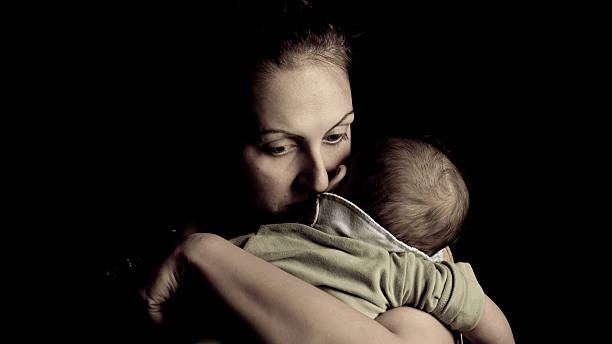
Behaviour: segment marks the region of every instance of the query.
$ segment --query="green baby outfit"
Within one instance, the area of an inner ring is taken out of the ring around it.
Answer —
[[[290,223],[263,225],[254,233],[230,240],[236,245],[293,275],[325,291],[373,319],[389,309],[406,305],[428,312],[453,329],[462,331],[474,329],[479,320],[485,304],[484,294],[470,265],[465,263],[434,262],[430,257],[398,240],[350,201],[334,194],[325,193],[318,196],[313,225]]]

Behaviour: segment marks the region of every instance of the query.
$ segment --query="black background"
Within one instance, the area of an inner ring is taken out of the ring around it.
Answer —
[[[444,143],[465,175],[471,195],[471,207],[464,234],[452,248],[457,261],[470,261],[486,293],[496,302],[508,317],[518,342],[528,341],[534,334],[544,332],[545,318],[542,314],[553,297],[550,288],[558,279],[557,269],[550,259],[560,253],[552,240],[572,230],[565,193],[568,178],[560,172],[580,159],[572,143],[581,140],[582,128],[574,121],[582,103],[573,85],[577,71],[566,66],[572,58],[574,29],[572,20],[556,21],[554,8],[540,9],[499,6],[491,7],[415,8],[346,4],[340,1],[338,7],[355,31],[362,33],[355,43],[352,82],[356,118],[353,128],[355,150],[378,135],[414,136],[429,135]],[[86,246],[87,268],[94,276],[94,284],[113,299],[117,296],[106,274],[121,259],[158,248],[159,240],[196,213],[200,217],[205,202],[231,181],[232,171],[224,170],[227,160],[224,149],[234,130],[227,123],[223,103],[232,101],[231,94],[216,93],[215,83],[223,72],[215,52],[223,38],[225,8],[147,7],[139,8],[82,8],[76,16],[53,23],[60,30],[36,32],[39,39],[47,43],[40,48],[49,57],[41,70],[45,77],[40,87],[54,90],[47,99],[57,115],[42,120],[44,137],[53,136],[52,144],[39,146],[43,165],[50,169],[40,186],[51,195],[64,194],[70,201],[55,214],[82,233]],[[121,309],[110,308],[104,319],[121,318]],[[86,307],[91,293],[80,295]]]

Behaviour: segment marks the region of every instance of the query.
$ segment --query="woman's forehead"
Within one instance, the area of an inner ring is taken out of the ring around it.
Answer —
[[[303,127],[314,129],[318,127],[328,129],[339,121],[352,110],[352,100],[350,86],[346,73],[337,68],[322,66],[303,66],[303,67],[286,70],[278,70],[260,82],[255,93],[254,108],[260,130],[280,129],[285,130],[296,130]]]

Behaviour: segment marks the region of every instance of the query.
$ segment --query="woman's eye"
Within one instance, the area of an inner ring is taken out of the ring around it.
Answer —
[[[283,145],[281,146],[268,146],[264,148],[264,151],[268,154],[272,155],[273,156],[280,156],[285,155],[295,150],[295,145]]]
[[[324,139],[325,143],[330,144],[336,144],[343,140],[348,139],[348,135],[346,133],[342,133],[340,134],[331,134],[325,137]]]

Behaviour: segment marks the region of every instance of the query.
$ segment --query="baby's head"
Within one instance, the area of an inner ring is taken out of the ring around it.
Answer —
[[[391,138],[382,141],[356,154],[349,163],[346,176],[337,193],[355,203],[400,240],[431,255],[453,242],[458,237],[469,208],[469,194],[461,173],[444,153],[432,146],[422,141],[400,138]]]

